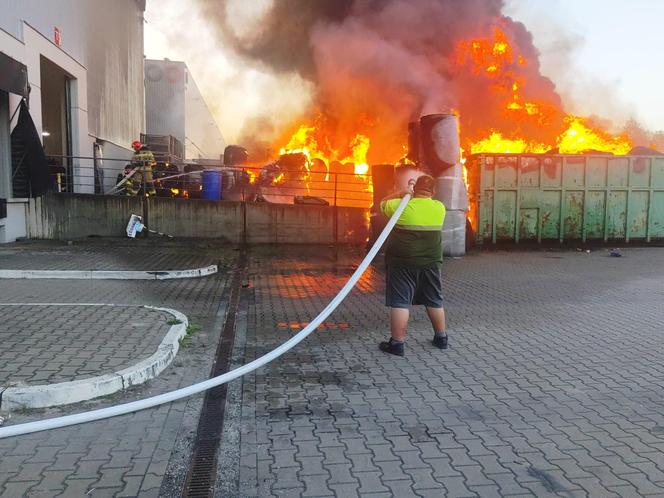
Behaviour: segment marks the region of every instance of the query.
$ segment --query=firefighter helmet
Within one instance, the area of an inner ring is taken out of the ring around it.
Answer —
[[[136,140],[132,142],[132,148],[136,151],[138,151],[142,148],[143,144],[138,140]]]

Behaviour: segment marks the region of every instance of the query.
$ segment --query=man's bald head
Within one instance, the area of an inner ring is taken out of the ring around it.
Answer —
[[[434,178],[428,175],[421,175],[417,180],[413,188],[415,196],[422,197],[432,197],[434,193],[435,189],[435,182]]]

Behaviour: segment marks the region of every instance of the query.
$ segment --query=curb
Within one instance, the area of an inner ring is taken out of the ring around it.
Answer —
[[[3,390],[0,385],[0,410],[9,411],[25,408],[44,408],[75,403],[103,396],[109,395],[132,386],[141,384],[155,377],[167,367],[175,357],[179,349],[179,340],[186,335],[188,320],[184,314],[172,309],[144,305],[140,307],[169,313],[182,323],[172,325],[155,352],[147,358],[135,364],[116,372],[80,380],[50,384],[22,387],[9,387]],[[110,304],[88,303],[19,303],[0,303],[0,305],[19,306],[23,305],[40,306],[52,305],[65,306],[124,306]]]
[[[218,269],[217,265],[210,265],[210,266],[192,269],[165,271],[115,271],[93,270],[16,270],[0,269],[0,279],[89,279],[96,280],[109,279],[132,280],[163,280],[201,277],[217,273]]]

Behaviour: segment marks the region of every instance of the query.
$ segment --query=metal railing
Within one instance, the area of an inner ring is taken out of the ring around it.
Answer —
[[[206,172],[218,172],[220,176],[220,186],[221,200],[252,202],[264,202],[284,204],[312,204],[369,208],[373,202],[371,175],[359,175],[349,171],[313,171],[306,168],[294,169],[280,168],[273,163],[263,166],[212,167],[195,163],[176,164],[172,163],[158,163],[150,168],[134,163],[127,159],[86,157],[82,156],[47,156],[55,190],[59,193],[82,193],[102,195],[152,196],[170,198],[203,199],[209,186],[206,182]]]

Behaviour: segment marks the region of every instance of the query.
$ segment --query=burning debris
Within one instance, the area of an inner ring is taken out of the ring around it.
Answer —
[[[253,201],[265,202],[329,205],[367,207],[370,203],[372,188],[367,165],[350,162],[345,163],[327,158],[314,157],[307,146],[292,150],[283,149],[276,160],[257,168],[247,167],[248,182],[245,182],[253,187],[248,198]]]

